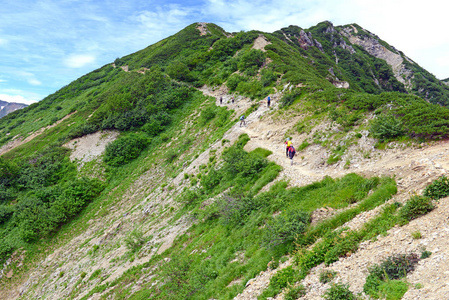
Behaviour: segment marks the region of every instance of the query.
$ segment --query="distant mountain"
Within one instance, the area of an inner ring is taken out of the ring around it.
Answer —
[[[20,103],[12,103],[0,100],[0,118],[1,118],[9,114],[10,113],[19,109],[22,109],[28,106],[28,105]]]

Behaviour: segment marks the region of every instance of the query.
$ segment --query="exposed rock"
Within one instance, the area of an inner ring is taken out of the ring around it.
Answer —
[[[259,35],[254,42],[252,49],[256,49],[261,50],[261,51],[266,52],[265,47],[266,46],[272,43],[270,42],[266,39],[264,35]]]
[[[373,56],[384,60],[391,66],[395,76],[398,81],[404,84],[406,88],[410,89],[412,85],[411,80],[413,76],[413,72],[405,67],[402,56],[398,52],[394,53],[382,45],[377,38],[372,35],[357,36],[352,34],[353,28],[346,27],[340,32],[349,39],[352,44],[355,44],[360,46]]]
[[[306,50],[310,47],[314,46],[311,33],[305,33],[304,29],[300,31],[300,36],[298,39],[298,40],[300,47]]]
[[[198,24],[197,22],[197,26],[196,28],[200,31],[200,35],[202,36],[206,35],[210,32],[207,27],[207,23],[203,22],[199,22]]]

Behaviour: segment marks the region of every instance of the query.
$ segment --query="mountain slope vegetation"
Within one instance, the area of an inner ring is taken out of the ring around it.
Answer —
[[[281,297],[294,300],[308,292],[301,284],[316,266],[329,266],[355,253],[363,243],[375,243],[378,237],[433,210],[436,198],[445,197],[446,183],[434,169],[419,181],[398,192],[398,183],[411,174],[394,165],[388,173],[379,165],[360,170],[360,166],[381,160],[389,150],[415,149],[438,143],[449,134],[449,87],[384,41],[355,24],[335,27],[327,21],[308,29],[292,26],[270,33],[256,31],[229,33],[214,24],[194,23],[176,34],[133,54],[125,56],[74,81],[41,101],[0,119],[0,261],[3,265],[0,286],[0,298],[92,299],[231,299],[246,294],[248,285],[259,275],[270,274],[268,283],[249,298]],[[119,137],[106,145],[103,153],[76,160],[70,155],[81,141],[99,132],[105,136],[113,130]],[[365,295],[380,297],[386,293],[388,278],[369,276],[373,286],[363,287]],[[292,136],[299,155],[291,162],[285,163],[283,141]],[[354,228],[347,225],[370,212],[372,217]],[[349,292],[346,285],[334,285],[327,294]],[[240,127],[237,118],[246,115],[247,125]],[[264,101],[270,95],[274,103],[269,109]],[[438,180],[422,194],[422,190],[434,179]],[[405,292],[403,281],[397,284]]]

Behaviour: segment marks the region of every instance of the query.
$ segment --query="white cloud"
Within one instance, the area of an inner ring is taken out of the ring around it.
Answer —
[[[42,82],[34,78],[30,78],[28,81],[29,84],[36,86],[38,86],[42,84]]]
[[[11,102],[19,103],[28,104],[28,105],[34,103],[39,101],[36,99],[26,98],[20,95],[16,95],[0,94],[0,100]]]
[[[71,68],[81,68],[89,64],[93,64],[97,58],[93,55],[84,54],[75,54],[67,57],[64,61],[64,65]]]

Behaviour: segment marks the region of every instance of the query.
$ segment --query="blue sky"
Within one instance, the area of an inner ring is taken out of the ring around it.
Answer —
[[[38,101],[83,75],[113,61],[117,58],[137,51],[175,33],[194,22],[212,22],[222,27],[228,32],[254,29],[269,32],[291,25],[307,28],[327,19],[337,25],[356,23],[375,34],[404,53],[440,79],[449,78],[449,35],[445,32],[447,27],[446,15],[449,5],[440,0],[413,1],[393,0],[302,0],[267,1],[245,0],[164,1],[140,0],[14,0],[0,5],[0,100],[27,103]]]

